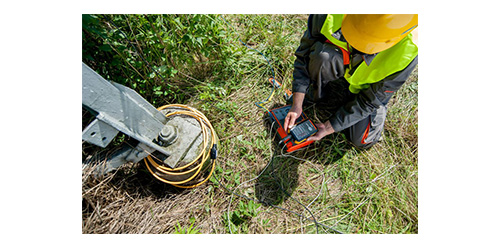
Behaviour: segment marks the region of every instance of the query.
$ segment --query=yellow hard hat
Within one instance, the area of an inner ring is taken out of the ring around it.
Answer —
[[[369,54],[374,54],[389,48],[397,43],[418,26],[418,14],[349,14],[345,16],[342,25],[342,33],[349,44],[359,51]]]

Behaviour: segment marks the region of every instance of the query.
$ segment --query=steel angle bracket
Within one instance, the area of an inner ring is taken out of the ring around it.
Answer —
[[[167,121],[164,115],[132,89],[116,83],[108,81],[91,69],[86,64],[82,63],[82,105],[92,113],[96,115],[96,119],[82,132],[82,139],[88,142],[101,147],[106,147],[118,133],[120,131],[139,141],[139,146],[133,151],[142,153],[137,155],[140,159],[136,157],[132,157],[135,163],[145,157],[149,154],[157,151],[168,157],[171,154],[162,147],[154,142],[158,137],[160,133]],[[132,156],[128,156],[128,161]]]
[[[98,120],[100,119],[95,119],[90,125],[86,127],[82,133],[82,140],[104,148],[105,148],[118,133],[119,131],[109,125],[105,122]]]

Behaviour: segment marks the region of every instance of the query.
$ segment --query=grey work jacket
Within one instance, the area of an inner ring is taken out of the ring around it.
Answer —
[[[375,111],[381,105],[386,105],[395,92],[402,86],[418,63],[418,55],[406,68],[387,77],[379,82],[370,84],[370,87],[353,96],[355,97],[347,102],[336,111],[329,119],[334,130],[337,132],[341,131],[353,125],[362,120]],[[292,92],[306,93],[311,83],[309,74],[307,69],[308,67],[310,49],[316,41],[325,42],[326,39],[320,32],[327,15],[310,15],[308,19],[308,25],[306,30],[300,41],[300,45],[295,53],[296,57],[294,64],[294,68],[292,86]],[[376,55],[361,54],[366,59],[373,59]],[[339,29],[334,35],[345,41]],[[356,54],[351,52],[351,63],[353,62],[352,58]],[[372,60],[365,60],[360,63],[368,63]],[[338,72],[344,72],[344,69],[339,69]]]

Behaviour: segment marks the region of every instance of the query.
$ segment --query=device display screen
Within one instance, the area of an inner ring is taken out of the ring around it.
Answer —
[[[307,120],[303,122],[298,124],[290,130],[290,133],[295,140],[299,142],[300,142],[315,134],[318,130],[317,129],[314,125],[311,120]]]

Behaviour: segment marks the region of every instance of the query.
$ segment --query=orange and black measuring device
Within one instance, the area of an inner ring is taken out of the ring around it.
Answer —
[[[288,131],[284,129],[284,121],[291,107],[291,105],[281,107],[270,110],[271,118],[274,122],[278,124],[277,130],[280,140],[280,144],[282,141],[285,145],[287,152],[292,152],[296,150],[306,146],[314,142],[315,141],[307,141],[307,137],[308,138],[313,135],[318,131],[316,127],[312,121],[308,119],[306,115],[303,112],[296,120],[296,125]]]

